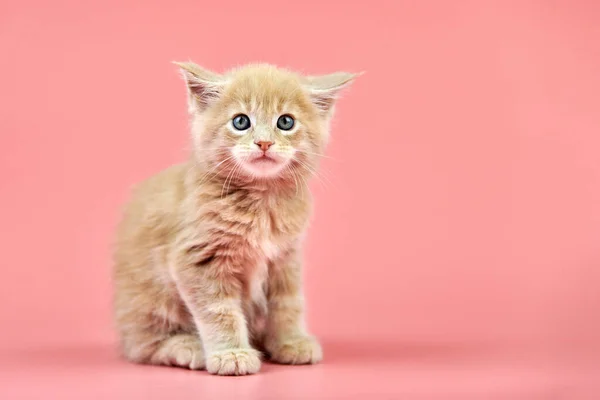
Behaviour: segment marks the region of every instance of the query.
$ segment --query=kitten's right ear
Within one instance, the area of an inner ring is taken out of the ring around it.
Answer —
[[[332,113],[333,107],[341,91],[350,86],[355,79],[364,73],[357,73],[337,72],[332,74],[317,76],[311,76],[305,77],[307,84],[306,86],[310,95],[311,99],[316,107],[330,117]]]
[[[192,62],[172,62],[179,67],[188,89],[189,105],[190,112],[197,111],[201,111],[207,107],[213,102],[218,99],[222,92],[225,84],[225,79],[220,75],[205,69]]]

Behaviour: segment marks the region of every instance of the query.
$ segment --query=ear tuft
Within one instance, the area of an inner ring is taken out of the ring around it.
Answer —
[[[311,99],[317,108],[326,113],[329,113],[332,109],[341,92],[346,88],[348,88],[357,77],[363,74],[363,72],[359,73],[336,72],[336,73],[318,76],[311,76],[306,78],[306,87],[310,95]]]
[[[205,108],[217,99],[221,95],[225,82],[224,78],[220,75],[205,69],[192,62],[172,62],[178,66],[187,85],[190,105],[190,111],[197,109],[201,110]]]

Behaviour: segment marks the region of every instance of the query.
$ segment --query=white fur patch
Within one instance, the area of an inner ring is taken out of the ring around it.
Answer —
[[[256,266],[250,279],[250,297],[253,303],[260,309],[264,312],[266,311],[266,303],[267,303],[265,291],[265,285],[268,275],[268,265],[265,261]]]
[[[260,245],[260,247],[265,256],[268,260],[272,260],[276,258],[279,254],[280,250],[278,246],[273,241],[268,239],[264,239]]]

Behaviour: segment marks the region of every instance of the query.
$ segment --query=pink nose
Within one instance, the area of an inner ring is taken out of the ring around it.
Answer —
[[[259,141],[254,143],[258,146],[265,152],[273,145],[273,142],[269,141]]]

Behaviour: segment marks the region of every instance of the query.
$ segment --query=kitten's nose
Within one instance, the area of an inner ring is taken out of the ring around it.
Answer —
[[[254,143],[258,146],[265,152],[271,147],[274,143],[270,141],[259,141]]]

